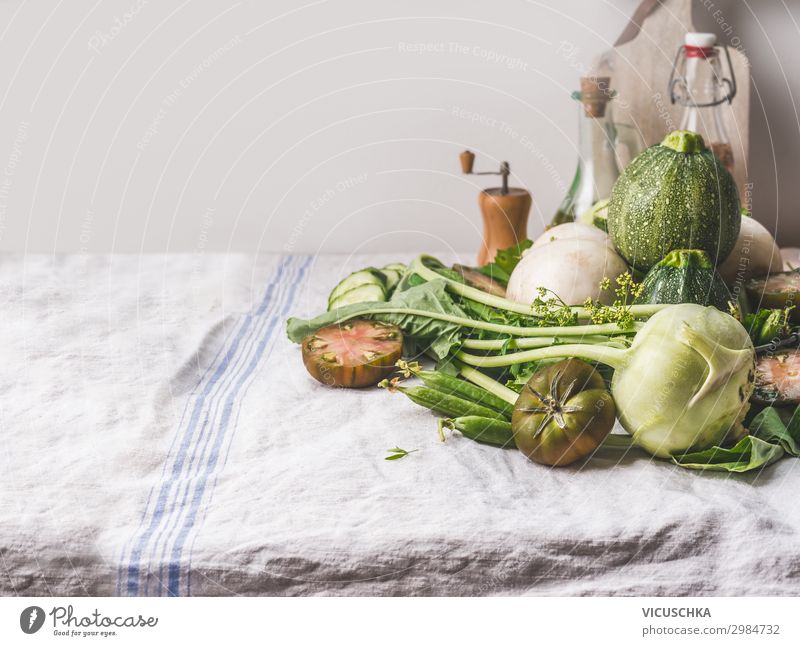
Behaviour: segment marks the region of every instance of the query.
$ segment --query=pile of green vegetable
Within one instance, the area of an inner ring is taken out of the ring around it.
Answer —
[[[411,264],[364,269],[345,278],[331,293],[329,311],[311,320],[289,319],[288,338],[302,345],[305,364],[318,381],[334,386],[360,387],[377,384],[441,415],[437,426],[443,440],[447,428],[486,445],[516,447],[534,462],[560,467],[588,457],[600,447],[637,448],[686,468],[736,472],[760,469],[786,455],[800,456],[800,416],[792,413],[800,401],[800,358],[792,313],[800,281],[798,274],[751,275],[747,266],[727,283],[716,270],[739,245],[741,215],[736,187],[728,173],[695,133],[675,132],[633,161],[619,179],[608,205],[608,219],[595,226],[577,223],[557,226],[537,239],[500,252],[491,264],[480,268],[448,267],[430,256],[419,256]],[[751,241],[753,258],[773,253]],[[611,434],[616,420],[628,435]],[[422,369],[422,359],[433,363],[433,369]]]

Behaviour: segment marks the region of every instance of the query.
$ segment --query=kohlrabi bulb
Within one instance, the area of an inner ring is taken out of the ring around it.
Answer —
[[[691,304],[681,304],[664,309],[653,316],[637,334],[630,349],[625,352],[625,358],[616,368],[612,382],[612,391],[623,427],[633,436],[634,443],[656,456],[666,457],[692,450],[702,450],[742,434],[741,422],[749,406],[748,400],[753,389],[755,353],[748,334],[740,323],[729,315],[714,308]]]

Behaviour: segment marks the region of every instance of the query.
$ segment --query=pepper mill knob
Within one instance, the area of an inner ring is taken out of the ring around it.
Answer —
[[[459,155],[462,173],[467,174],[471,174],[473,170],[473,166],[475,158],[475,154],[468,150],[466,150]]]

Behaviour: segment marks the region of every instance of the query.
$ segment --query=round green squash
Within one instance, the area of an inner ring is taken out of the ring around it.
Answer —
[[[729,303],[735,301],[707,254],[701,250],[681,250],[670,251],[666,257],[650,269],[642,283],[642,293],[637,299],[637,303],[668,304],[693,303],[703,305],[711,305],[725,312],[729,311]]]
[[[673,131],[662,142],[647,149],[630,163],[614,185],[608,209],[608,230],[617,249],[627,262],[640,271],[647,271],[674,249],[697,249],[705,251],[715,265],[719,265],[731,252],[738,237],[741,219],[738,193],[734,179],[705,144],[701,135],[688,131]]]

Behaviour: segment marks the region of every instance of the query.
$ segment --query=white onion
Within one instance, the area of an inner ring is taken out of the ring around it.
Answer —
[[[768,230],[751,216],[742,216],[741,229],[734,248],[722,264],[718,268],[720,275],[730,285],[743,282],[754,276],[761,276],[771,273],[783,271],[783,264],[780,251]]]
[[[519,303],[530,303],[539,296],[538,288],[543,287],[558,295],[568,305],[582,305],[588,297],[610,305],[615,297],[612,289],[601,290],[599,286],[604,276],[612,280],[628,270],[625,261],[601,239],[583,239],[575,237],[557,240],[531,248],[515,268],[510,278],[507,290],[507,298]]]
[[[612,243],[609,235],[597,227],[577,222],[563,223],[543,232],[533,243],[531,249],[559,240],[574,239],[597,240],[610,244]]]

